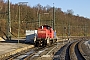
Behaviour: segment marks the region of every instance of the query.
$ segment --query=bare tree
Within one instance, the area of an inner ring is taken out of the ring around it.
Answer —
[[[72,10],[67,10],[67,14],[69,14],[73,15],[74,13],[75,12],[71,9]]]

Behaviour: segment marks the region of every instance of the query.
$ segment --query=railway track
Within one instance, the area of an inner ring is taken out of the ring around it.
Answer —
[[[23,51],[10,56],[2,58],[1,60],[31,60],[35,57],[40,56],[40,54],[46,50],[49,50],[47,49],[51,47],[52,46],[48,47],[34,47],[34,48]]]
[[[38,47],[36,47],[31,49],[30,49],[19,52],[13,55],[11,55],[7,57],[5,57],[1,59],[0,60],[21,60],[19,59],[23,60],[27,60],[28,56],[30,59],[30,56],[32,56],[38,51],[44,48],[40,47],[36,48]]]
[[[31,51],[36,48],[32,48],[34,49],[29,49],[15,54],[7,57],[3,59],[8,60],[20,59],[23,59],[30,54],[31,54],[35,51]],[[30,51],[30,52],[29,53],[29,51]]]
[[[87,42],[89,41],[87,40],[85,41],[83,41],[79,44],[82,45],[78,47],[81,49],[82,47],[83,51],[82,50],[80,51],[82,55],[83,55],[86,60],[90,60],[90,49]],[[83,43],[85,44],[82,44]]]
[[[84,52],[83,51],[81,47],[82,41],[83,40],[80,40],[76,41],[78,40],[74,41],[68,43],[61,48],[61,49],[57,51],[53,58],[53,60],[86,60],[84,56],[83,55]]]
[[[79,41],[77,41],[73,43],[70,47],[69,53],[70,57],[70,60],[85,60],[85,59],[80,52],[80,49],[78,47]]]
[[[4,59],[2,60],[36,60],[40,57],[44,55],[46,55],[50,56],[53,52],[53,50],[57,48],[57,44],[52,46],[47,47],[43,47],[45,48],[41,47],[38,48],[36,47],[27,51],[18,53],[11,56],[7,57]]]
[[[66,44],[64,46],[63,43],[59,43],[57,46],[57,44],[49,47],[46,47],[42,48],[44,47],[40,48],[41,47],[37,48],[37,47],[30,49],[26,51],[23,51],[19,53],[12,55],[1,60],[36,60],[40,59],[38,60],[42,59],[40,60],[45,60],[46,58],[46,57],[43,59],[43,56],[49,56],[48,58],[52,58],[49,60],[88,60],[86,58],[86,54],[83,52],[81,44],[82,45],[83,44],[83,40],[79,39],[81,40],[75,40],[68,42],[64,43]]]

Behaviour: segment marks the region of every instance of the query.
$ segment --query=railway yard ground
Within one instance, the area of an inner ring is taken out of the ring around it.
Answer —
[[[51,46],[47,47],[39,48],[33,46],[35,45],[26,44],[24,43],[25,39],[25,38],[22,39],[15,39],[4,41],[5,40],[1,41],[0,42],[0,60],[4,60],[8,59],[6,60],[12,59],[21,60],[19,59],[26,60],[90,60],[90,42],[89,38],[71,38],[70,40],[66,39],[58,39],[58,42]],[[23,51],[28,50],[29,48],[29,51],[17,56],[18,57],[12,57]],[[19,40],[19,42],[17,41]]]
[[[24,39],[17,39],[15,38],[14,40],[14,38],[10,40],[4,40],[0,38],[0,58],[5,57],[3,56],[8,56],[14,54],[18,52],[21,52],[21,50],[26,50],[30,48],[33,48],[34,46],[35,45],[26,44],[24,43],[25,39],[23,38]],[[19,42],[17,41],[19,40]]]

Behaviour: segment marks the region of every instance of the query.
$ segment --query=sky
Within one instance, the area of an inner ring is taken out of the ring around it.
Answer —
[[[74,12],[74,16],[75,15],[79,14],[77,15],[82,16],[86,18],[86,17],[89,18],[90,18],[90,0],[30,0],[32,1],[28,0],[10,0],[10,2],[15,3],[13,4],[20,2],[28,2],[28,5],[33,6],[37,6],[35,5],[39,4],[43,6],[50,5],[52,8],[54,2],[54,6],[58,8],[62,8],[60,9],[64,12],[66,12],[67,10],[71,10],[71,8]],[[7,0],[5,0],[5,1],[6,1]]]

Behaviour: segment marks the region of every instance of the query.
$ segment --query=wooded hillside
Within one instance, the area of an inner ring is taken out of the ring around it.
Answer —
[[[74,11],[72,10],[67,10],[67,12],[63,12],[61,8],[59,8],[55,7],[55,28],[57,32],[57,35],[64,35],[79,36],[83,36],[85,35],[90,36],[90,30],[89,32],[90,28],[90,19],[80,16],[77,14],[78,15],[73,15]],[[20,19],[21,17],[20,22],[21,22],[20,26],[21,26],[20,32],[20,36],[25,36],[25,31],[28,30],[34,30],[38,28],[39,24],[38,24],[39,22],[38,21],[40,17],[40,25],[47,24],[51,26],[52,26],[53,14],[53,7],[49,6],[50,5],[43,6],[39,4],[36,4],[38,5],[32,7],[25,5],[20,5]],[[12,4],[11,2],[10,6],[11,6],[10,10],[11,8],[11,33],[13,37],[17,37],[18,33],[19,19],[18,15],[19,17],[19,5],[17,4]],[[8,18],[6,13],[4,12],[7,12],[8,9],[7,2],[5,2],[2,0],[0,0],[0,36],[5,36],[3,35],[7,34],[7,20]],[[2,14],[3,13],[5,14]]]

